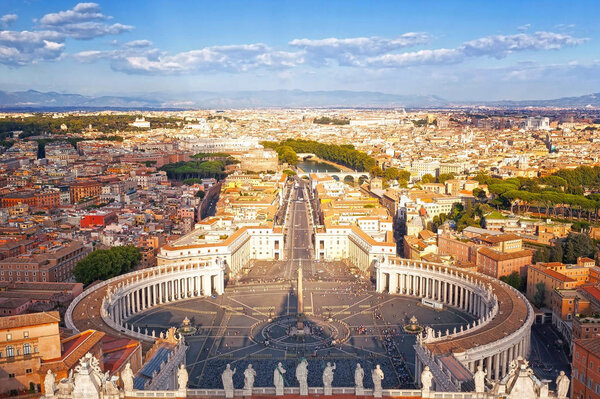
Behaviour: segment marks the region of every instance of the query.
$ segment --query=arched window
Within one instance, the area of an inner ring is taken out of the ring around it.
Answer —
[[[9,357],[14,357],[14,347],[12,346],[7,346],[6,349],[6,356]]]
[[[29,343],[25,343],[23,346],[23,354],[26,355],[32,354],[31,353],[31,345]]]

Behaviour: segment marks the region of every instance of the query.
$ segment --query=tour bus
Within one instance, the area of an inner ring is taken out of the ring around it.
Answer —
[[[432,308],[436,310],[442,310],[443,308],[443,304],[439,302],[431,300],[431,299],[422,298],[421,300],[421,304],[428,307]]]

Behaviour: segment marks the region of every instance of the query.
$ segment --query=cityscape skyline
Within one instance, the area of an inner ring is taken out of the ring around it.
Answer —
[[[458,101],[544,99],[588,94],[598,91],[598,30],[593,24],[599,10],[591,1],[573,4],[528,2],[503,2],[501,6],[454,2],[450,4],[380,2],[374,5],[357,2],[302,3],[302,8],[291,2],[268,2],[213,4],[172,2],[167,9],[158,2],[115,2],[81,3],[66,1],[47,3],[10,0],[0,6],[0,41],[2,88],[9,91],[29,89],[99,95],[166,93],[174,94],[192,91],[277,90],[281,89],[377,91],[407,95],[434,95]]]

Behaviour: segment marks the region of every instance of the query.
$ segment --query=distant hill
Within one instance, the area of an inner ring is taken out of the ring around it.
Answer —
[[[159,108],[163,105],[160,101],[129,97],[108,96],[96,97],[85,96],[77,94],[66,94],[54,92],[41,92],[32,90],[17,92],[8,92],[0,91],[0,108],[28,108],[32,109],[55,108],[92,108],[96,107],[135,108]]]
[[[506,101],[468,102],[452,102],[434,95],[400,95],[366,91],[313,91],[289,90],[212,92],[202,91],[176,94],[151,93],[139,96],[89,96],[51,92],[43,92],[30,90],[13,92],[0,91],[0,110],[34,110],[45,111],[79,109],[83,110],[104,109],[179,109],[252,108],[319,107],[394,108],[443,108],[457,106],[465,106],[484,105],[520,108],[521,107],[557,107],[580,108],[589,107],[600,108],[600,93],[576,97],[568,97],[550,100]]]
[[[564,97],[556,99],[544,100],[507,101],[487,102],[488,105],[494,105],[510,107],[552,107],[575,108],[600,108],[600,93],[596,93],[574,97]]]

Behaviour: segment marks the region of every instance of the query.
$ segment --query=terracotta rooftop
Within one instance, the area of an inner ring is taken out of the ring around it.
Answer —
[[[79,361],[87,352],[91,351],[93,347],[99,343],[105,333],[93,330],[87,330],[80,333],[62,340],[61,342],[62,348],[61,358],[42,363],[42,371],[52,370],[54,372],[61,370],[68,370],[75,366]]]
[[[59,312],[55,311],[45,312],[28,314],[11,316],[4,317],[0,317],[0,330],[17,328],[36,325],[55,323],[59,323],[60,319]]]
[[[588,338],[586,339],[578,339],[574,340],[574,344],[579,346],[587,350],[587,351],[596,355],[600,355],[600,339],[596,338]]]
[[[485,248],[480,248],[478,252],[483,255],[496,261],[502,261],[520,258],[533,255],[533,251],[529,250],[525,250],[507,253],[497,251],[484,247]]]

